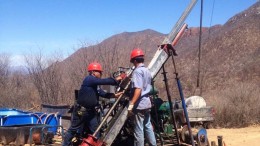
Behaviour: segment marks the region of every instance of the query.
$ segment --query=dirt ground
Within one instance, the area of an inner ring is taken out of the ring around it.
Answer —
[[[216,141],[215,142],[217,146],[218,144],[217,136],[223,136],[223,142],[226,143],[222,145],[225,146],[260,146],[260,125],[256,125],[258,126],[252,126],[244,128],[229,129],[225,128],[211,129],[207,129],[207,134],[209,139],[210,145],[212,141]],[[0,144],[0,146],[4,146],[2,145]],[[25,146],[27,146],[26,144]]]
[[[215,141],[217,145],[218,143],[217,136],[223,136],[223,140],[225,144],[222,145],[225,146],[260,146],[260,125],[256,125],[258,126],[252,126],[244,128],[230,129],[221,128],[219,129],[207,129],[207,132],[210,144],[211,144],[211,141]]]

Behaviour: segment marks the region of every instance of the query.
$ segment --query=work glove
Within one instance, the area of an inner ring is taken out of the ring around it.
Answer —
[[[133,116],[133,112],[132,111],[134,106],[135,105],[130,103],[128,107],[128,116],[127,114],[128,117]]]

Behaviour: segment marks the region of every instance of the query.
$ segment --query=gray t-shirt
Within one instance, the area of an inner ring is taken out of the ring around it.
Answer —
[[[133,72],[132,77],[132,89],[134,88],[138,88],[142,89],[141,95],[142,96],[138,98],[137,102],[136,102],[134,107],[137,109],[147,109],[151,108],[151,102],[149,97],[148,94],[150,91],[152,87],[151,84],[151,74],[149,70],[141,63],[142,64],[139,64]]]

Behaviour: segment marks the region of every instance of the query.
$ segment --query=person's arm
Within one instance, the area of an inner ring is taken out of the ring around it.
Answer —
[[[102,89],[98,87],[98,92],[99,96],[106,98],[109,98],[107,99],[112,98],[118,98],[122,93],[123,95],[123,92],[115,93],[117,94],[112,93],[108,93],[103,90]]]
[[[131,98],[130,104],[133,104],[133,106],[141,95],[142,89],[138,88],[136,88],[135,87],[134,92],[132,99]]]
[[[130,102],[129,101],[128,111],[131,112],[136,102],[141,95],[142,89],[138,88],[135,88],[134,90],[134,94]]]
[[[115,79],[110,77],[108,78],[100,78],[92,77],[94,78],[90,79],[92,81],[87,82],[91,85],[89,86],[98,85],[117,85],[121,79],[120,77],[119,77]]]
[[[102,89],[98,86],[97,92],[98,90],[98,95],[105,98],[109,98],[105,95],[108,94]]]
[[[143,84],[143,79],[142,72],[136,71],[133,74],[132,80],[133,84],[134,92],[132,98],[129,103],[128,111],[131,111],[133,109],[134,105],[141,95]]]

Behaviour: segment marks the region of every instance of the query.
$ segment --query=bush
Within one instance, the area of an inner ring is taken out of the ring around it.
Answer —
[[[248,125],[260,123],[260,96],[259,98],[260,92],[259,88],[257,85],[249,83],[233,83],[230,87],[223,90],[213,96],[216,98],[211,98],[212,102],[213,103],[216,110],[215,123],[217,125],[223,127],[237,127],[248,126]]]

